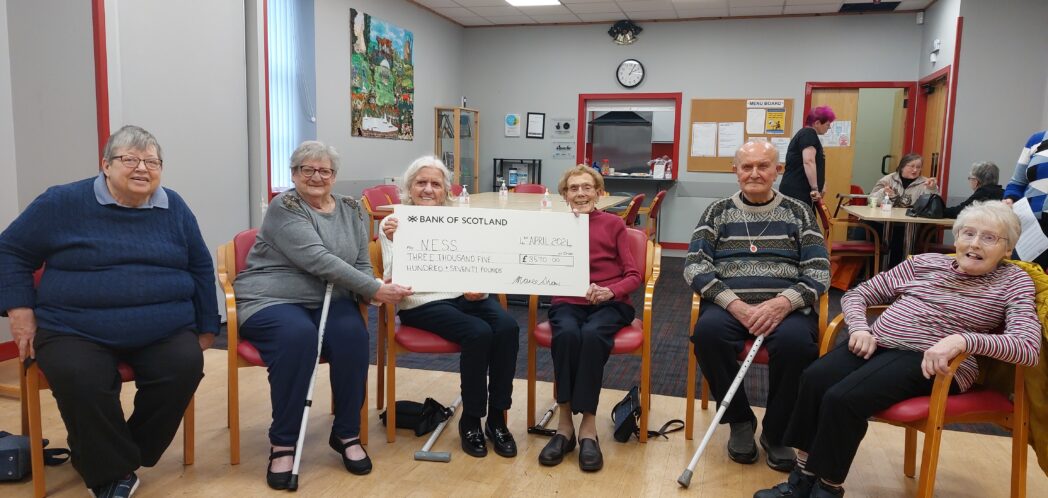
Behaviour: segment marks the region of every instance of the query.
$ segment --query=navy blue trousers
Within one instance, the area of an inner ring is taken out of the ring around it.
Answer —
[[[400,310],[399,315],[403,324],[432,332],[449,341],[460,345],[460,384],[464,414],[479,418],[484,417],[489,406],[495,413],[510,409],[513,381],[519,344],[519,326],[513,317],[504,310],[493,296],[477,301],[471,301],[461,297],[436,301],[413,308]]]
[[[581,305],[562,303],[551,306],[548,315],[552,331],[551,352],[556,383],[556,402],[569,403],[573,413],[596,414],[603,377],[603,371],[614,345],[614,336],[623,327],[631,323],[636,315],[632,305],[618,301],[608,301],[597,305]]]
[[[780,444],[795,404],[801,372],[818,357],[817,332],[817,315],[793,311],[766,338],[762,346],[769,352],[769,386],[767,406],[763,422],[763,435],[771,444]],[[737,359],[747,339],[755,338],[726,309],[704,299],[692,338],[701,372],[710,385],[711,394],[718,402],[723,399],[740,368]],[[755,419],[744,389],[738,389],[732,399],[720,423],[742,422]]]
[[[302,419],[305,398],[316,359],[321,308],[311,309],[295,304],[279,304],[267,307],[253,315],[240,327],[240,334],[257,348],[268,368],[271,389],[272,421],[269,434],[271,444],[275,446],[294,446],[297,441]],[[330,380],[334,399],[335,415],[332,432],[340,438],[358,437],[360,429],[360,410],[364,403],[369,361],[369,335],[356,302],[345,299],[331,301],[325,332],[322,355],[330,363]]]

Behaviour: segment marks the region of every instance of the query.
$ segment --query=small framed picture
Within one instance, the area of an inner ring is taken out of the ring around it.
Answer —
[[[529,138],[544,139],[545,113],[539,113],[527,112],[527,118],[526,137]]]

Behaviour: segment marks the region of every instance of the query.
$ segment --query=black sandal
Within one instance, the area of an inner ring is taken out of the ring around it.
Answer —
[[[329,446],[334,450],[339,453],[346,469],[351,473],[355,475],[365,475],[370,473],[373,467],[369,456],[358,438],[347,443],[343,443],[332,431],[329,438]],[[365,452],[365,458],[358,460],[352,460],[346,457],[345,452],[346,448],[357,445]]]
[[[284,450],[274,452],[272,448],[269,458],[270,463],[267,466],[267,483],[269,487],[275,490],[285,490],[289,488],[292,471],[290,470],[283,472],[273,472],[270,470],[273,459],[289,456],[295,456],[295,450]]]

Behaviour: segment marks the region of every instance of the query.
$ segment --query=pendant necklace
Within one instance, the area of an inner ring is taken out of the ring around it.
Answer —
[[[756,253],[758,249],[755,244],[755,240],[761,237],[770,226],[771,220],[768,221],[765,227],[755,238],[750,236],[750,232],[748,229],[748,223],[744,217],[744,226],[746,230],[747,236],[750,242],[749,249],[750,253]]]

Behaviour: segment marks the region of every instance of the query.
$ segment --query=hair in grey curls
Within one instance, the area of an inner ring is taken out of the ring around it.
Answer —
[[[981,161],[973,164],[970,175],[976,180],[978,187],[989,185],[997,185],[999,180],[999,168],[993,161]]]
[[[445,198],[442,204],[447,205],[451,203],[451,173],[441,159],[431,155],[427,155],[418,158],[410,164],[402,176],[401,186],[399,186],[400,192],[401,202],[406,205],[412,204],[410,193],[412,184],[420,171],[424,168],[433,168],[441,171],[443,178],[443,184],[445,192]]]
[[[311,141],[303,141],[295,150],[290,157],[290,168],[293,169],[307,160],[321,160],[326,159],[330,161],[332,170],[337,173],[339,169],[340,156],[336,149],[319,141]]]
[[[138,126],[132,125],[125,125],[115,132],[111,134],[107,141],[103,151],[103,157],[106,162],[111,161],[114,156],[114,152],[118,149],[125,149],[130,148],[142,150],[146,150],[151,146],[156,149],[157,158],[162,160],[163,156],[161,148],[156,138],[148,131]]]

